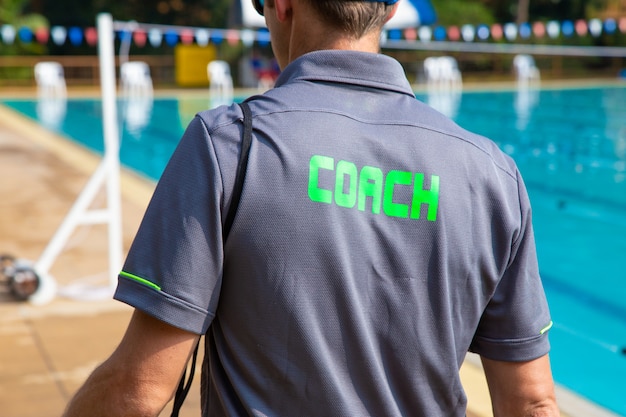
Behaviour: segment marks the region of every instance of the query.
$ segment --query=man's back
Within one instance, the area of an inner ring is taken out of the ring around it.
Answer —
[[[399,63],[377,54],[382,27],[398,9],[396,0],[341,1],[295,0],[252,0],[256,10],[265,17],[275,58],[284,71],[277,81],[277,89],[250,101],[254,131],[245,181],[232,228],[226,237],[225,220],[231,209],[243,130],[241,111],[237,105],[198,115],[191,123],[160,180],[123,267],[115,297],[137,308],[116,351],[92,374],[68,406],[67,416],[158,415],[168,402],[200,334],[207,332],[207,354],[203,375],[203,415],[341,416],[386,415],[463,416],[465,401],[457,370],[468,348],[482,354],[495,416],[518,417],[558,415],[547,353],[548,312],[537,269],[527,196],[514,164],[489,141],[466,132],[416,100]]]
[[[407,415],[418,409],[425,415],[464,415],[465,400],[457,373],[483,312],[510,264],[515,263],[519,244],[528,245],[528,204],[514,164],[488,140],[470,134],[416,100],[395,62],[378,55],[319,52],[305,56],[280,77],[278,88],[251,100],[254,134],[245,184],[234,225],[225,247],[225,270],[216,317],[209,332],[211,373],[208,405],[216,415],[241,412],[240,406],[267,415]],[[528,311],[530,322],[523,312],[508,334],[487,321],[474,343],[478,348],[516,361],[540,355],[548,348],[539,331],[550,320],[541,297]],[[529,339],[527,357],[514,356],[510,340]],[[519,254],[530,275],[537,274],[533,251]],[[211,113],[205,114],[206,122],[229,128]],[[495,315],[505,324],[510,310],[502,307]],[[208,135],[220,137],[220,129],[210,130]],[[220,147],[214,143],[220,161]]]

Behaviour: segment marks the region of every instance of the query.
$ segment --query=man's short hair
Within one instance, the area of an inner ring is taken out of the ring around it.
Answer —
[[[380,31],[386,21],[393,7],[382,2],[378,1],[354,0],[306,0],[328,24],[344,32],[348,35],[358,38],[373,30]]]

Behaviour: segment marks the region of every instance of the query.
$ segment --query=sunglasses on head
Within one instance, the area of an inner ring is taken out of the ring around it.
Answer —
[[[262,16],[264,15],[264,0],[252,0],[253,6],[258,13]]]
[[[262,16],[264,15],[264,0],[252,0],[253,6],[258,13]],[[381,2],[390,5],[394,4],[398,2],[398,0],[367,0],[365,1],[376,2]]]

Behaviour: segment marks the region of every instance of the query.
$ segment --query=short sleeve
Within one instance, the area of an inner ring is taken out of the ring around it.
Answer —
[[[547,330],[552,326],[548,306],[539,271],[532,222],[531,208],[526,189],[518,171],[517,177],[521,222],[518,235],[512,244],[510,261],[496,289],[483,314],[469,350],[494,360],[511,361],[522,361],[535,359],[548,353],[550,349]]]
[[[215,313],[220,292],[223,266],[222,228],[221,211],[223,188],[217,157],[205,125],[200,117],[196,117],[189,125],[161,177],[131,247],[119,278],[115,298],[179,328],[200,334],[207,330]]]

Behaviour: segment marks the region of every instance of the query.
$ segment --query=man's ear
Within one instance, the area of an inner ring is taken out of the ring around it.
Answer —
[[[386,23],[395,15],[398,9],[399,5],[399,1],[392,6],[393,7],[391,12],[389,14],[385,22]],[[404,0],[400,0],[402,1]]]
[[[274,0],[276,16],[279,22],[283,22],[287,19],[291,17],[292,9],[292,0]]]

